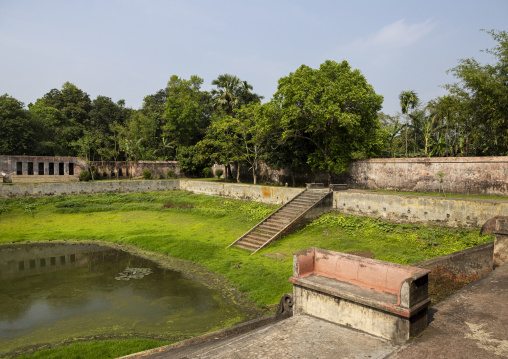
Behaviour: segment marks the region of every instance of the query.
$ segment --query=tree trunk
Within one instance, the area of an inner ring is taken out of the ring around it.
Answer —
[[[236,182],[239,183],[240,183],[240,163],[238,160],[237,165],[237,169]]]

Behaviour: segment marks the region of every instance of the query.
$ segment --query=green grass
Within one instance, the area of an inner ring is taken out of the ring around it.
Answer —
[[[39,351],[31,355],[25,355],[17,356],[16,359],[81,359],[85,358],[92,359],[99,359],[114,358],[170,344],[170,342],[142,339],[128,339],[126,340],[109,340],[90,342],[80,342],[57,348],[44,350]]]
[[[404,192],[398,191],[376,190],[367,190],[365,191],[380,193],[406,195],[427,196],[449,198],[474,199],[479,200],[489,200],[504,201],[508,201],[508,196],[483,195],[472,195],[447,193],[423,192]]]
[[[200,264],[207,269],[225,276],[238,290],[248,293],[250,299],[260,307],[277,303],[283,294],[293,290],[288,278],[292,275],[292,252],[313,246],[342,252],[361,251],[372,252],[377,259],[406,264],[410,264],[492,241],[494,237],[489,235],[479,236],[479,229],[451,229],[434,226],[422,226],[389,223],[378,220],[344,215],[334,212],[325,214],[302,230],[280,240],[254,255],[235,247],[225,248],[231,243],[277,207],[252,202],[200,195],[182,191],[148,193],[63,196],[41,198],[0,199],[0,242],[45,241],[54,239],[67,240],[100,240],[135,245],[140,248]],[[103,357],[100,354],[91,354],[85,358]],[[173,204],[172,208],[163,208],[163,204]],[[274,255],[279,258],[268,257],[264,255]]]

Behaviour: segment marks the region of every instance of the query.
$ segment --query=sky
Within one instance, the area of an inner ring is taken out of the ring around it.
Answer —
[[[277,90],[278,80],[294,71],[303,64],[315,68],[327,60],[347,61],[352,68],[360,70],[377,93],[384,97],[383,112],[392,116],[400,112],[398,96],[401,91],[414,90],[424,103],[446,93],[442,86],[456,81],[448,71],[459,64],[459,60],[473,57],[483,64],[493,62],[492,56],[480,51],[497,45],[483,29],[508,30],[508,0],[395,1],[287,0],[216,1],[194,0],[177,1],[167,0],[72,0],[0,0],[0,95],[6,93],[28,105],[55,88],[60,89],[67,80],[89,94],[92,100],[100,95],[110,97],[114,102],[124,98],[127,107],[138,109],[142,106],[143,98],[165,87],[172,74],[187,79],[196,74],[204,80],[202,90],[212,90],[211,82],[221,74],[229,73],[249,82],[257,94],[264,96],[263,102],[269,101]]]

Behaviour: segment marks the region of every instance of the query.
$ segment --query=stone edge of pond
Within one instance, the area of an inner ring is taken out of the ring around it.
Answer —
[[[0,243],[0,248],[5,247],[32,245],[68,244],[87,245],[94,245],[101,246],[123,251],[152,261],[164,268],[180,272],[186,278],[199,283],[211,289],[218,291],[223,301],[238,308],[246,314],[246,320],[257,318],[270,313],[270,310],[266,308],[263,309],[258,307],[255,302],[249,300],[247,293],[242,293],[223,275],[210,271],[198,264],[190,261],[171,257],[160,253],[140,248],[135,245],[130,245],[118,242],[111,242],[99,240],[78,240],[71,239],[67,240],[55,240],[29,241]]]

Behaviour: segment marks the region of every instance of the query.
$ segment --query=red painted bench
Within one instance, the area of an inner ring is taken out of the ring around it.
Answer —
[[[419,333],[427,326],[427,309],[430,302],[428,295],[428,275],[430,271],[415,267],[407,266],[316,248],[312,248],[294,253],[294,272],[290,280],[294,285],[294,306],[295,314],[307,314],[352,327],[397,342],[402,342]]]

